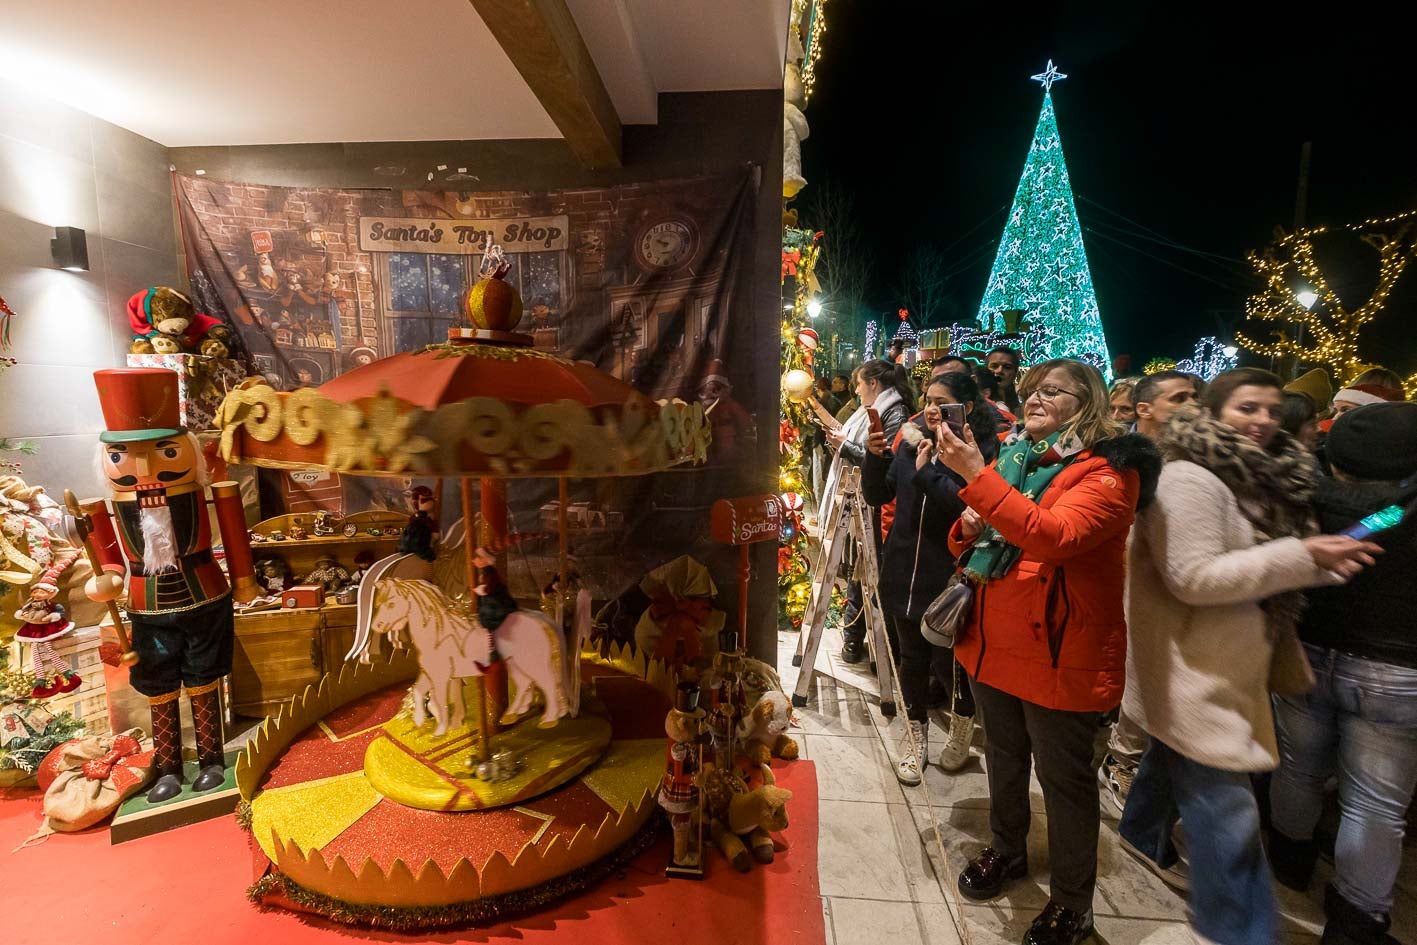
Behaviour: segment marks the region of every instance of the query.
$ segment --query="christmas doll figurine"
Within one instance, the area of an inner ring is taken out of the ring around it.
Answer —
[[[479,570],[479,584],[473,589],[478,598],[477,610],[479,622],[489,631],[495,631],[509,615],[520,608],[510,593],[495,566],[495,559],[486,549],[478,547],[473,560]]]
[[[432,490],[425,486],[415,486],[407,493],[411,514],[402,534],[398,549],[400,553],[415,555],[430,563],[436,559],[435,542],[439,533],[439,526],[432,516],[435,506]]]
[[[714,659],[714,665],[705,678],[710,694],[708,726],[713,748],[715,766],[727,771],[735,759],[736,726],[748,713],[747,697],[741,676],[740,660],[742,655],[737,649],[736,633],[727,627],[720,635],[720,650]]]
[[[52,642],[70,633],[75,626],[68,618],[64,607],[52,598],[58,589],[37,585],[26,602],[13,616],[23,624],[15,635],[15,640],[31,645],[35,681],[30,694],[32,698],[41,699],[72,692],[81,685],[81,678],[72,671],[68,663],[53,650]]]
[[[693,682],[680,682],[676,692],[676,703],[666,716],[665,729],[668,739],[666,769],[657,798],[660,807],[669,815],[674,839],[669,872],[673,874],[678,871],[701,872],[701,835],[695,823],[700,809],[700,789],[698,778],[701,767],[701,749],[700,728],[704,713],[699,706],[700,689]]]
[[[233,593],[214,556],[206,493],[206,470],[196,438],[179,427],[178,375],[165,369],[113,369],[94,372],[106,428],[101,435],[101,472],[113,491],[111,513],[103,502],[85,503],[92,530],[96,572],[84,590],[95,601],[113,601],[127,588],[126,605],[137,662],[130,670],[130,683],[149,700],[157,780],[147,797],[154,804],[176,796],[182,791],[183,765],[178,696],[184,687],[192,708],[199,771],[191,790],[208,791],[223,784],[225,759],[217,687],[233,666]],[[250,567],[249,541],[235,483],[215,485],[218,524],[231,573],[242,601],[257,595]]]

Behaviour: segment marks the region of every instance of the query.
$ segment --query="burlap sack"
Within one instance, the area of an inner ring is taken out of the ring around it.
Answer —
[[[123,733],[89,736],[69,741],[55,748],[42,762],[38,772],[39,783],[44,792],[44,821],[39,830],[25,845],[42,840],[51,833],[79,831],[98,823],[114,813],[123,801],[144,787],[151,777],[152,751],[144,751],[141,742],[145,733],[140,729],[131,729]]]

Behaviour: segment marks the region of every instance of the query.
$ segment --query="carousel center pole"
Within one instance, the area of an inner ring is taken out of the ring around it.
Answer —
[[[473,507],[471,479],[464,477],[460,481],[464,530],[464,540],[469,600],[476,600],[474,588],[478,585],[477,566],[474,560],[477,545],[471,524],[477,521]],[[476,753],[476,761],[481,762],[490,761],[490,721],[488,717],[488,692],[484,676],[476,676],[476,685],[478,696],[478,725],[480,738]]]
[[[569,493],[567,480],[563,477],[558,479],[558,531],[559,575],[557,606],[557,617],[564,632],[566,624],[565,613],[568,598],[569,565],[568,512],[568,503]],[[578,660],[580,654],[572,652],[571,657]],[[570,637],[574,640],[574,630]]]

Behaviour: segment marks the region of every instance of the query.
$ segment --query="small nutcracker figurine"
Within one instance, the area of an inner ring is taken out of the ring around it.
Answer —
[[[405,554],[413,554],[429,562],[434,561],[436,556],[435,543],[440,529],[432,516],[435,506],[432,490],[425,486],[415,486],[407,494],[411,514],[402,534],[399,545],[399,552]]]
[[[233,591],[213,554],[205,466],[197,439],[180,427],[178,374],[165,369],[113,369],[94,372],[107,430],[100,434],[102,475],[113,490],[111,511],[101,499],[83,503],[86,530],[91,531],[95,574],[84,590],[95,601],[113,601],[125,591],[136,663],[130,668],[130,684],[149,700],[157,780],[147,797],[153,804],[175,797],[182,792],[183,764],[178,696],[184,688],[191,704],[199,770],[191,790],[208,791],[223,784],[225,760],[217,687],[233,666]],[[257,596],[239,490],[234,482],[213,485],[219,529],[237,596],[244,601]]]
[[[715,765],[722,770],[728,770],[736,759],[736,731],[739,721],[746,717],[748,711],[747,696],[741,673],[741,651],[737,650],[737,634],[730,628],[726,628],[720,635],[720,651],[715,655],[713,667],[706,675],[710,698],[708,725],[713,748]]]
[[[657,798],[659,805],[669,816],[673,834],[673,852],[666,873],[671,876],[703,877],[702,849],[701,792],[698,780],[702,766],[702,741],[700,734],[704,711],[699,706],[700,691],[696,683],[680,682],[676,691],[676,704],[666,715],[665,728],[668,739],[666,769]]]

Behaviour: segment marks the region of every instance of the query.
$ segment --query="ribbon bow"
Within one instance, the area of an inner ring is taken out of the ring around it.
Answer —
[[[123,763],[126,758],[137,754],[142,750],[139,742],[130,736],[120,735],[114,738],[112,749],[101,757],[84,762],[81,769],[88,780],[107,780],[115,767]]]
[[[782,252],[782,276],[784,279],[789,276],[797,277],[798,271],[798,267],[801,260],[801,252],[796,250]]]
[[[701,654],[702,648],[699,639],[699,630],[706,622],[712,610],[711,599],[704,597],[684,598],[663,594],[653,599],[649,609],[649,617],[664,629],[656,650],[656,658],[676,661],[676,643],[683,643],[682,661],[693,661]]]

